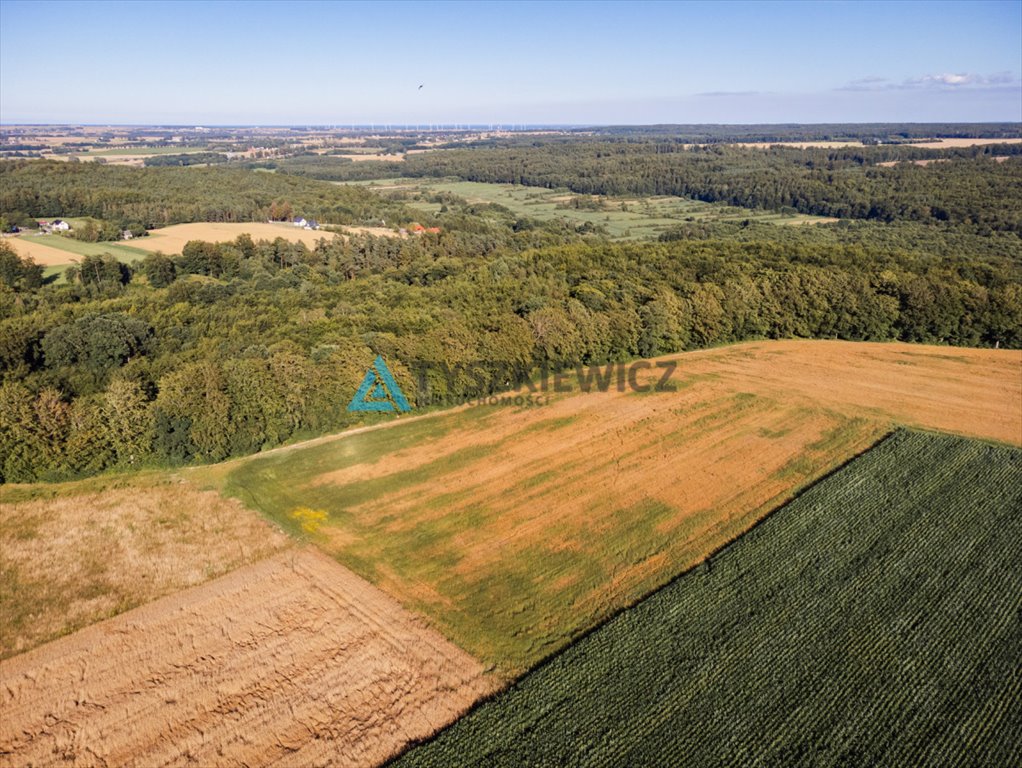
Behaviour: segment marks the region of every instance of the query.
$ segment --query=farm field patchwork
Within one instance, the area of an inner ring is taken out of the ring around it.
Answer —
[[[26,235],[4,239],[11,244],[19,255],[32,257],[36,262],[45,266],[62,266],[78,260],[77,256],[110,254],[128,263],[144,258],[150,252],[161,251],[167,254],[178,254],[189,240],[203,240],[211,242],[232,241],[242,234],[248,234],[255,240],[271,240],[282,238],[291,242],[302,242],[311,248],[321,239],[335,237],[332,232],[304,230],[287,223],[252,222],[246,223],[233,222],[229,223],[198,223],[182,224],[151,230],[148,236],[129,241],[88,243],[57,235]]]
[[[375,588],[316,551],[291,549],[195,588],[184,590],[0,664],[0,765],[223,765],[362,766],[380,764],[411,740],[424,739],[452,721],[495,685],[478,663]]]
[[[382,193],[397,192],[403,194],[447,192],[473,203],[492,203],[501,205],[520,215],[543,221],[564,220],[577,226],[587,222],[604,227],[611,237],[619,239],[636,239],[656,236],[686,221],[751,221],[787,225],[827,223],[837,220],[801,214],[786,215],[767,211],[756,211],[723,204],[712,204],[680,197],[662,196],[644,198],[626,197],[595,198],[564,191],[510,184],[475,182],[441,179],[400,178],[358,182]],[[437,213],[441,204],[407,199],[408,205],[430,213]],[[591,201],[595,208],[568,208],[574,198]]]
[[[782,509],[703,564],[600,627],[426,744],[407,753],[396,766],[640,765],[1017,765],[1022,759],[1022,731],[1019,726],[1022,589],[1022,450],[949,436],[900,431]]]
[[[209,147],[190,145],[171,145],[169,146],[137,146],[133,147],[127,146],[114,146],[106,148],[92,149],[80,156],[89,157],[148,157],[172,154],[191,154],[209,151]]]
[[[1013,351],[820,341],[752,342],[676,356],[675,393],[595,392],[554,395],[547,406],[528,408],[479,406],[208,468],[188,470],[193,479],[219,487],[320,547],[409,607],[426,615],[452,640],[508,677],[523,672],[614,612],[638,600],[734,537],[828,471],[875,443],[897,423],[951,431],[1016,444],[1022,443],[1022,359]]]
[[[5,242],[10,243],[19,255],[31,257],[35,262],[47,267],[69,265],[83,256],[110,254],[125,262],[130,263],[146,257],[147,250],[119,242],[86,242],[59,235],[43,235],[23,234],[17,237],[5,238]]]
[[[1014,138],[981,139],[977,138],[942,138],[926,140],[905,142],[904,146],[936,149],[977,146],[983,146],[993,144],[1002,144],[1021,143],[1022,139]],[[769,148],[775,146],[806,148],[829,148],[860,147],[864,144],[860,141],[826,141],[782,142],[739,142],[736,146],[760,148]]]

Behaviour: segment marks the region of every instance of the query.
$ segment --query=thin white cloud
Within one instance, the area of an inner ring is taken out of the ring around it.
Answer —
[[[874,85],[889,82],[889,79],[885,77],[875,76],[868,76],[851,81],[851,85]]]
[[[834,89],[841,91],[869,91],[892,90],[986,88],[1003,86],[1018,87],[1020,82],[1009,72],[1000,72],[988,75],[963,72],[945,72],[924,75],[906,79],[898,83],[893,82],[883,77],[866,77],[851,81],[845,85]]]
[[[978,78],[974,75],[969,74],[943,73],[944,74],[928,75],[910,81],[906,81],[906,84],[919,85],[944,85],[955,86],[972,84],[976,82]]]
[[[763,95],[764,92],[758,91],[710,91],[695,94],[695,96],[700,97],[746,97]]]

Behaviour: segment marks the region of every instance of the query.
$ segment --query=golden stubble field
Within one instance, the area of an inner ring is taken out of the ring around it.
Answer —
[[[148,251],[161,251],[167,254],[179,254],[187,242],[194,240],[213,242],[227,242],[236,239],[239,235],[248,234],[256,241],[283,238],[291,242],[301,242],[311,248],[321,239],[331,239],[336,235],[330,232],[317,230],[306,230],[287,223],[253,222],[221,222],[219,223],[199,223],[179,224],[150,231],[148,236],[130,241],[128,245]]]
[[[132,481],[99,479],[59,485],[4,486],[0,522],[0,597],[4,615],[0,626],[0,659],[9,657],[84,626],[171,593],[204,582],[294,545],[286,535],[236,502],[159,473],[147,473]]]
[[[987,139],[971,138],[942,138],[929,140],[908,142],[899,146],[933,149],[957,148],[975,146],[984,146],[992,144],[1007,144],[1022,143],[1022,138]],[[741,142],[739,146],[755,148],[769,148],[773,146],[779,146],[801,148],[818,148],[833,149],[849,147],[863,147],[862,141],[806,141],[804,142]]]
[[[81,260],[79,255],[47,245],[45,241],[31,235],[23,234],[15,237],[8,236],[3,238],[3,242],[9,244],[19,256],[31,258],[35,263],[45,266],[58,266]]]
[[[317,551],[292,549],[203,585],[185,590],[0,664],[0,765],[138,766],[175,765],[367,766],[379,764],[413,740],[424,739],[455,719],[497,684],[479,664],[393,600]]]
[[[288,223],[253,222],[221,222],[180,224],[151,230],[148,236],[114,243],[90,243],[81,245],[96,253],[102,253],[105,249],[117,256],[120,248],[128,248],[136,251],[153,252],[160,251],[166,254],[180,254],[186,243],[192,240],[200,240],[210,242],[229,242],[244,234],[250,235],[254,241],[282,238],[290,242],[301,242],[312,249],[321,239],[330,240],[338,234],[323,230],[307,230]],[[81,254],[55,246],[63,243],[57,236],[37,237],[29,233],[14,237],[5,237],[4,242],[10,243],[19,255],[32,257],[39,265],[56,266],[80,261]],[[71,248],[82,247],[74,241],[70,241]],[[389,230],[383,230],[388,234],[394,234]]]
[[[566,644],[571,638],[695,564],[813,481],[865,449],[900,423],[1022,445],[1022,352],[824,341],[780,341],[751,343],[678,355],[674,393],[598,392],[556,395],[547,406],[528,408],[480,406],[248,460],[197,474],[294,530],[298,508],[315,510],[325,518],[311,537],[320,547],[409,606],[427,615],[456,643],[508,674],[515,675]]]

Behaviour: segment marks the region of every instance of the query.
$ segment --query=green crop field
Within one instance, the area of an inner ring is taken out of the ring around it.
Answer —
[[[557,219],[580,225],[586,222],[603,227],[613,239],[636,239],[654,237],[686,221],[751,221],[780,224],[824,223],[830,220],[822,217],[799,214],[788,215],[721,204],[713,204],[674,196],[593,198],[574,194],[566,190],[553,190],[522,185],[446,180],[398,178],[358,183],[383,192],[419,193],[444,192],[456,195],[471,203],[490,203],[502,205],[518,215],[545,221]],[[431,213],[437,213],[441,204],[419,200],[407,200],[410,206]],[[589,201],[597,208],[569,208],[575,198],[581,201]]]
[[[1022,623],[1022,450],[944,435],[900,431],[809,490],[713,557],[596,630],[396,763],[401,766],[651,765],[1022,765]]]
[[[206,151],[207,147],[189,146],[159,146],[157,147],[112,147],[100,149],[92,149],[83,155],[90,157],[123,156],[151,156],[171,154],[191,154]]]
[[[119,242],[87,242],[60,235],[34,235],[30,237],[32,243],[46,246],[61,251],[80,256],[110,254],[117,257],[122,261],[130,263],[146,257],[149,252],[142,249],[125,245]]]

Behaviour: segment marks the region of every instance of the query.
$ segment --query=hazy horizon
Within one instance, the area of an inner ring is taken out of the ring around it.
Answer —
[[[216,126],[502,124],[560,125],[751,124],[914,122],[1014,122],[1022,120],[1022,3],[1012,1],[917,3],[473,3],[207,3],[31,2],[1,0],[0,5],[0,122],[7,124],[186,125]]]
[[[622,128],[685,127],[759,127],[768,128],[799,127],[887,125],[893,126],[966,125],[1017,125],[1018,121],[991,120],[987,121],[966,120],[960,121],[933,120],[929,121],[876,121],[812,122],[798,123],[790,122],[752,123],[733,122],[669,123],[567,123],[554,124],[481,123],[475,124],[449,123],[424,124],[386,123],[242,123],[165,123],[63,122],[0,122],[1,127],[40,127],[129,128],[221,129],[319,129],[341,131],[352,128],[357,131],[410,132],[490,131],[517,132]]]

